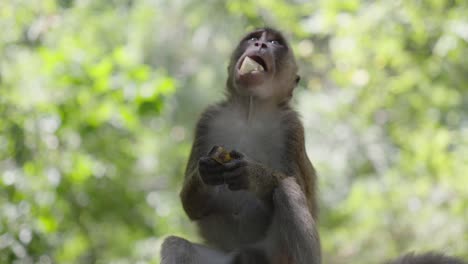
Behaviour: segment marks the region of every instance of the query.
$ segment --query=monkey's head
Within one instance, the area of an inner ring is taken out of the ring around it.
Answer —
[[[229,76],[227,82],[228,91],[232,95],[249,96],[253,96],[263,100],[270,100],[279,103],[287,102],[291,98],[293,90],[296,86],[300,78],[297,74],[297,67],[293,53],[289,45],[283,36],[279,31],[268,28],[261,28],[247,34],[240,42],[232,54],[228,70]]]

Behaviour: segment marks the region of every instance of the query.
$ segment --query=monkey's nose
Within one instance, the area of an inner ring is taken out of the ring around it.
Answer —
[[[267,48],[267,46],[265,42],[261,41],[257,41],[253,44],[257,47],[263,48]]]

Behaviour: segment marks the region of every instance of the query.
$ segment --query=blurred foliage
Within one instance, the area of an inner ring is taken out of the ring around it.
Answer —
[[[308,152],[319,173],[322,211],[320,226],[326,263],[375,263],[408,251],[440,250],[447,253],[468,257],[468,62],[468,2],[459,0],[397,1],[324,0],[308,1],[245,0],[209,1],[116,0],[110,1],[71,0],[17,0],[0,2],[0,193],[0,263],[158,263],[159,247],[165,235],[174,234],[197,240],[196,234],[180,206],[178,195],[195,121],[204,107],[222,97],[229,54],[242,34],[255,27],[267,25],[283,29],[290,39],[300,63],[302,80],[294,102],[303,117],[306,130]]]

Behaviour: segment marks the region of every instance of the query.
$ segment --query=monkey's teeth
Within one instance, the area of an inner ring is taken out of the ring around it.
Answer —
[[[248,57],[245,57],[239,70],[240,75],[241,74],[244,74],[256,71],[259,72],[263,72],[264,70],[263,66],[258,63],[254,60],[247,56]]]

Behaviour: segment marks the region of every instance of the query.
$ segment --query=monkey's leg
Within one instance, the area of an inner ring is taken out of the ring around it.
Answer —
[[[185,239],[173,236],[170,236],[164,240],[161,249],[161,264],[227,264],[232,262],[232,255],[227,254],[217,250],[198,244],[192,243]]]
[[[280,181],[279,186],[275,189],[273,194],[274,212],[273,221],[268,231],[267,238],[263,243],[273,263],[321,264],[321,254],[319,237],[316,229],[315,222],[308,209],[306,198],[301,188],[293,177],[288,177]]]
[[[235,253],[232,261],[231,264],[270,264],[267,257],[262,249],[254,248],[244,248]]]

